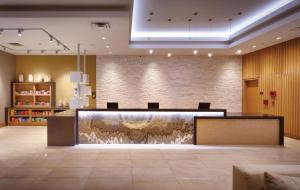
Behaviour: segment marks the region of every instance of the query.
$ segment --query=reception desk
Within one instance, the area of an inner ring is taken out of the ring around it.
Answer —
[[[49,117],[48,122],[48,146],[73,146],[77,144],[168,144],[223,145],[284,145],[284,118],[280,116],[265,115],[259,114],[228,113],[223,109],[215,109],[204,111],[193,109],[161,109],[157,110],[139,109],[119,109],[115,110],[101,109],[79,109],[75,110],[69,110]]]
[[[226,110],[222,109],[212,109],[203,111],[194,109],[160,109],[156,110],[142,109],[120,109],[116,110],[100,109],[78,109],[76,112],[76,118],[77,144],[194,144],[194,116],[217,117],[222,117],[226,116]]]

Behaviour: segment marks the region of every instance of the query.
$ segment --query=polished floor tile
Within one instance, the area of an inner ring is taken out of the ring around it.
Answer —
[[[170,190],[227,190],[232,189],[232,166],[243,164],[300,164],[300,141],[287,138],[285,147],[277,146],[204,146],[182,145],[105,145],[94,146],[82,145],[72,147],[47,147],[46,127],[6,127],[0,129],[0,190],[91,190],[95,189],[108,190]]]

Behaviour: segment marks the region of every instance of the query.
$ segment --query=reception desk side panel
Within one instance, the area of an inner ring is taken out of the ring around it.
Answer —
[[[262,117],[229,117],[219,118],[195,117],[195,123],[194,144],[204,144],[227,145],[284,145],[284,117]]]

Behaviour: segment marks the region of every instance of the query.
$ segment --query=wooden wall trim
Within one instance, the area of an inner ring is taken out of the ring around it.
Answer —
[[[247,54],[242,57],[243,63],[243,80],[252,79],[257,78],[259,82],[258,86],[260,95],[259,94],[258,107],[259,113],[268,114],[281,115],[285,117],[285,135],[296,139],[300,139],[300,103],[299,99],[300,95],[300,38],[296,38],[270,47]],[[243,111],[247,112],[247,108],[245,106],[245,91],[243,88]],[[276,91],[276,98],[272,98],[270,95],[270,91]],[[268,100],[269,102],[268,107],[263,104],[263,100]]]

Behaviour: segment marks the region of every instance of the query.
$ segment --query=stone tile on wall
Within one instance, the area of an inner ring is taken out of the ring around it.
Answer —
[[[197,108],[198,102],[212,102],[212,108],[225,108],[232,112],[240,112],[242,105],[242,65],[240,56],[215,56],[211,59],[206,56],[173,56],[169,58],[165,56],[97,56],[96,65],[96,91],[97,95],[96,100],[97,107],[102,108],[106,108],[106,102],[115,101],[119,102],[119,108],[147,108],[147,102],[160,102],[160,108]]]

